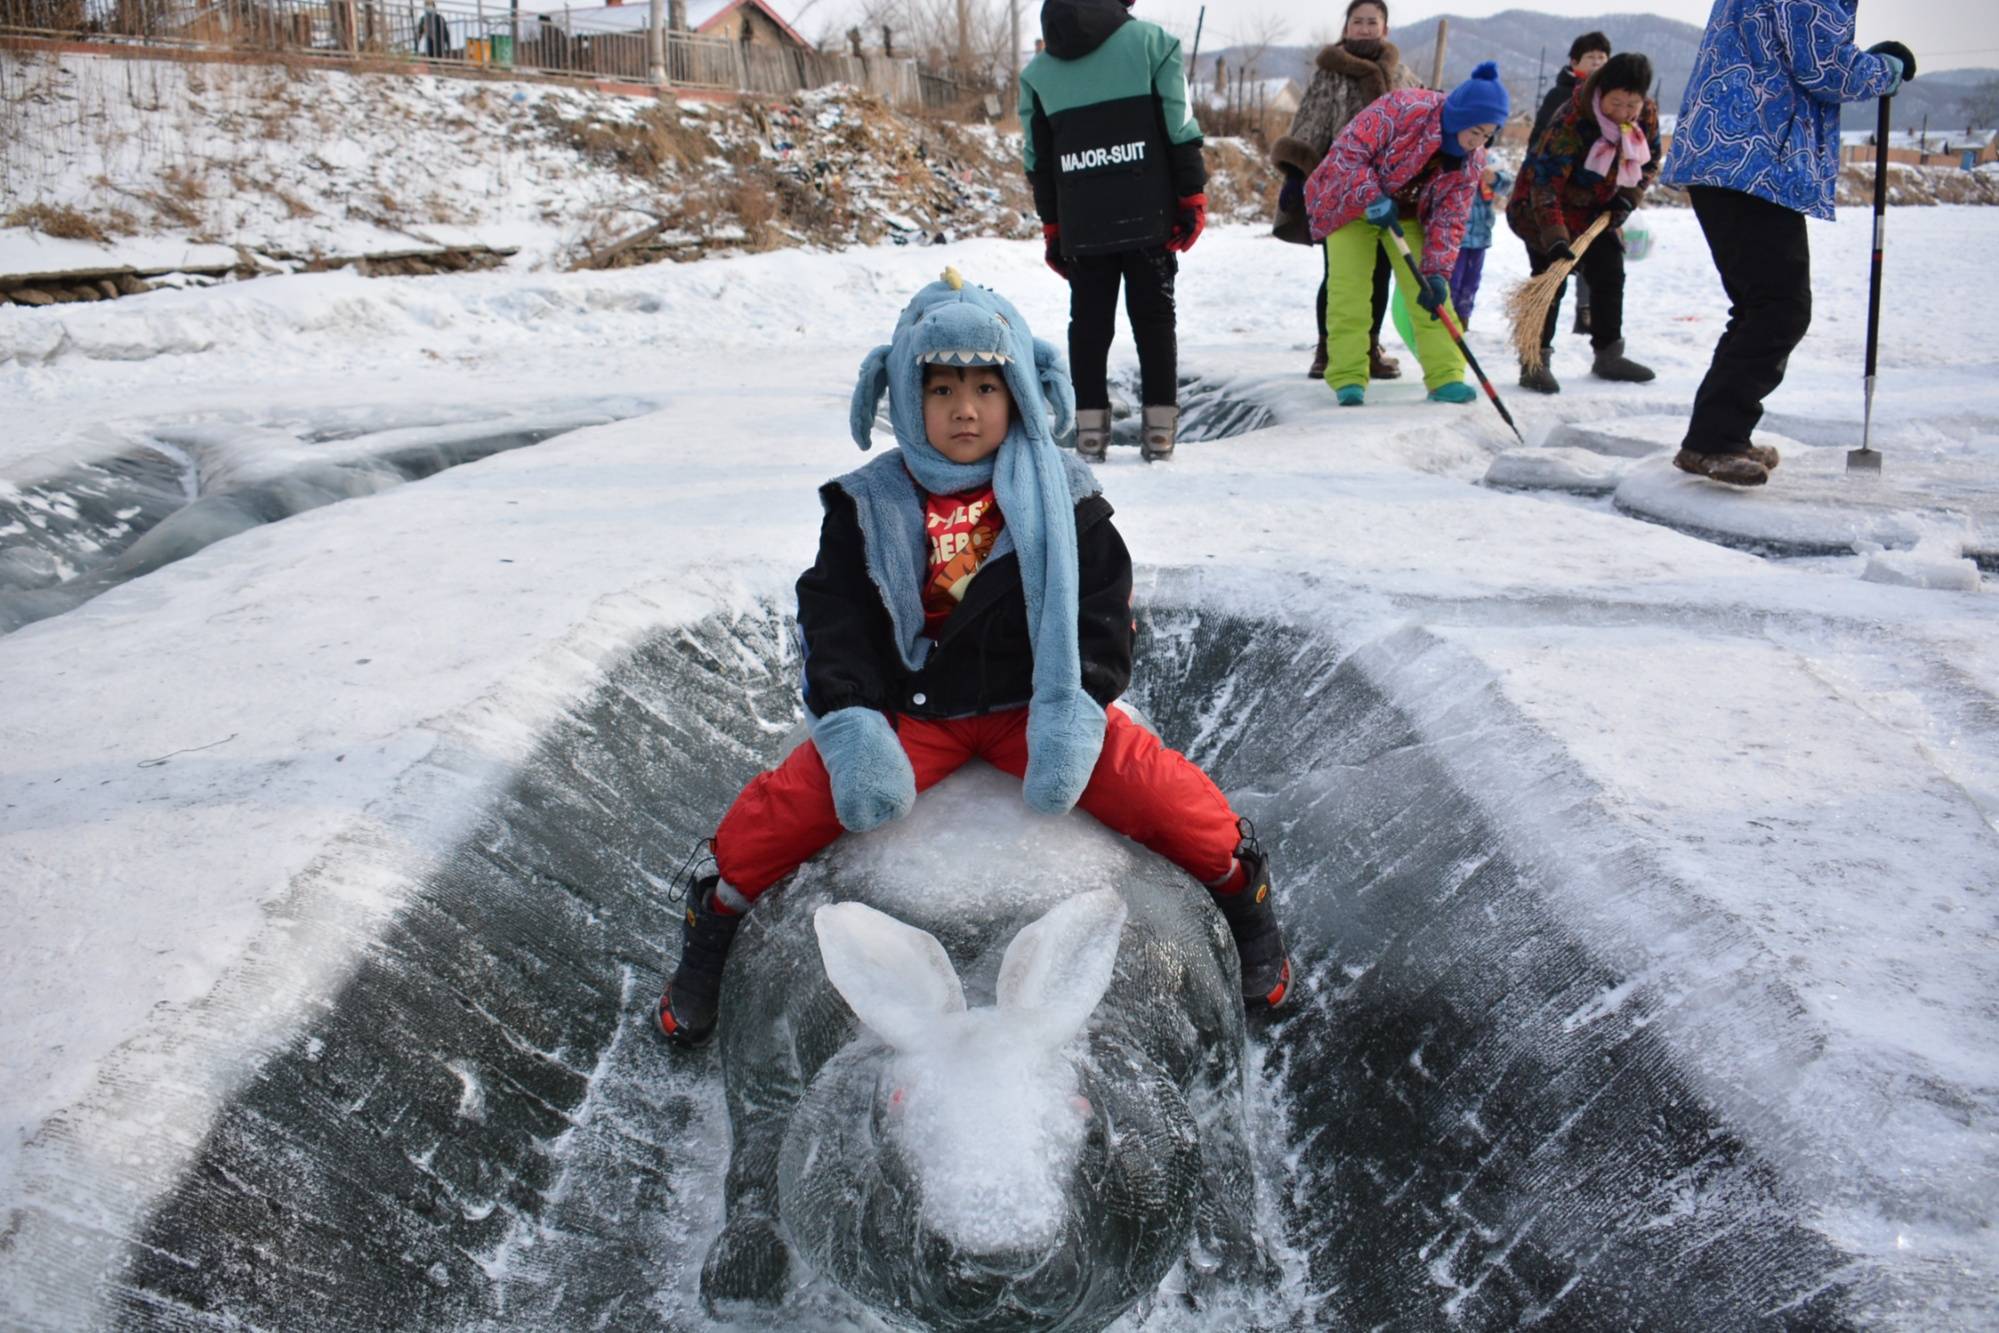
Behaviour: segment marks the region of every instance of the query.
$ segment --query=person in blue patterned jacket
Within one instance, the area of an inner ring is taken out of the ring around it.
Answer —
[[[1862,53],[1853,43],[1858,0],[1716,0],[1685,94],[1662,184],[1686,187],[1731,303],[1730,317],[1699,389],[1676,467],[1735,485],[1761,485],[1778,462],[1775,449],[1750,443],[1766,397],[1782,382],[1789,355],[1807,331],[1811,310],[1809,255],[1804,217],[1832,219],[1838,159],[1840,103],[1890,96],[1916,71],[1913,54],[1899,42],[1882,42]]]

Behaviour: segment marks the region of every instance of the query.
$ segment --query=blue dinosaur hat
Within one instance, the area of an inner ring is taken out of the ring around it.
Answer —
[[[1067,459],[1054,442],[1074,421],[1074,389],[1061,354],[1052,344],[1035,338],[1022,314],[1004,298],[947,270],[941,279],[920,290],[899,315],[891,343],[871,350],[863,360],[849,413],[853,439],[867,451],[883,393],[899,450],[837,480],[854,500],[868,548],[869,571],[888,608],[899,652],[909,670],[919,670],[929,653],[919,593],[927,562],[919,485],[931,494],[954,494],[992,483],[1005,523],[993,557],[1013,550],[1019,560],[1034,659],[1025,796],[1031,806],[1051,813],[1070,809],[1086,785],[1101,747],[1103,709],[1082,690],[1078,638],[1079,566],[1074,510],[1078,497],[1098,489],[1087,467]],[[1000,366],[1018,414],[996,453],[975,463],[954,463],[929,444],[923,420],[924,365]]]
[[[1034,337],[1025,319],[1009,301],[987,288],[968,284],[951,268],[940,279],[919,291],[899,315],[891,344],[875,348],[864,360],[853,397],[850,425],[858,447],[867,451],[882,392],[889,394],[891,423],[899,445],[919,461],[911,463],[921,481],[923,464],[931,461],[976,469],[982,464],[954,465],[928,445],[922,414],[922,366],[928,363],[954,365],[1001,364],[1022,425],[1031,438],[1050,443],[1070,428],[1074,409],[1073,386],[1061,354],[1052,344]],[[932,486],[933,492],[951,493],[949,485]],[[954,489],[985,482],[979,476]],[[1057,416],[1051,426],[1047,414],[1051,408]]]

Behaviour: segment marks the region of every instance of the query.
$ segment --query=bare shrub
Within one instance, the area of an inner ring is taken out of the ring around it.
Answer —
[[[159,179],[166,192],[178,200],[189,203],[206,199],[208,193],[205,181],[193,171],[179,165],[170,164],[161,170]]]
[[[301,219],[313,216],[315,212],[314,208],[279,184],[273,182],[264,186],[264,191],[273,198],[285,209],[287,217],[291,219]]]
[[[647,106],[632,121],[574,120],[564,118],[550,101],[536,105],[534,118],[556,132],[588,161],[649,180],[670,166],[683,167],[703,161],[713,150],[713,143],[697,129],[687,127],[669,105]]]
[[[778,214],[778,201],[769,184],[761,179],[751,178],[740,181],[730,195],[729,208],[743,228],[751,245],[760,245],[768,241],[768,226]]]
[[[0,224],[9,227],[24,227],[54,238],[103,242],[110,238],[99,223],[88,215],[70,206],[35,203],[12,210],[0,219]]]

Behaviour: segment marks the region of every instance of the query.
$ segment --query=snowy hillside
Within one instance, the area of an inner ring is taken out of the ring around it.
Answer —
[[[346,248],[415,226],[374,197],[444,201],[465,228],[512,236],[551,266],[411,279],[309,273],[0,315],[0,573],[7,605],[79,584],[0,636],[0,1217],[0,1321],[9,1327],[704,1328],[697,1271],[718,1225],[726,1140],[714,1054],[669,1055],[645,1027],[678,945],[674,868],[797,719],[790,584],[813,555],[821,481],[860,462],[845,429],[855,367],[945,262],[1013,297],[1041,335],[1060,341],[1067,306],[1036,242],[999,238],[726,256],[606,272],[552,272],[604,218],[654,203],[634,182],[584,181],[554,139],[568,102],[486,85],[521,137],[487,160],[377,148],[235,162],[246,188],[211,190],[203,207],[278,246]],[[1725,309],[1691,213],[1642,215],[1658,244],[1631,272],[1629,350],[1662,372],[1641,388],[1593,382],[1579,340],[1561,337],[1559,398],[1502,388],[1534,447],[1522,454],[1487,406],[1430,405],[1406,378],[1347,411],[1305,375],[1318,263],[1253,226],[1217,226],[1182,263],[1180,341],[1190,414],[1225,432],[1151,468],[1120,447],[1099,473],[1139,569],[1137,701],[1258,820],[1299,971],[1293,1012],[1255,1038],[1249,1094],[1269,1280],[1190,1309],[1183,1270],[1120,1327],[1990,1328],[1999,1315],[1999,1031],[1999,607],[1987,558],[1999,440],[1999,339],[1974,307],[1929,299],[1998,238],[1990,209],[1930,208],[1894,218],[1876,433],[1893,517],[1805,556],[1757,535],[1790,496],[1833,484],[1858,431],[1869,219],[1812,225],[1816,320],[1767,423],[1787,454],[1766,494],[1723,493],[1674,473],[1635,419],[1683,415]],[[1506,370],[1495,312],[1525,255],[1502,235],[1471,328],[1487,367]],[[818,1286],[779,1319],[790,1327],[881,1327]],[[410,110],[470,144],[484,133],[410,84]],[[309,186],[356,209],[285,219],[280,196]],[[1039,835],[1009,806],[978,833],[990,848]],[[1121,335],[1113,364],[1128,397],[1136,359]],[[1595,497],[1558,484],[1587,471],[1609,480]],[[1851,517],[1835,490],[1814,533]]]
[[[576,267],[620,239],[653,229],[647,257],[693,258],[714,249],[745,250],[1038,233],[1014,137],[987,127],[903,116],[845,87],[813,90],[788,101],[657,100],[562,83],[360,73],[266,65],[198,64],[67,54],[54,58],[0,51],[0,277],[120,260],[151,268],[166,242],[255,252],[269,269],[437,246],[518,250],[521,267]],[[1260,165],[1223,141],[1212,146],[1217,217],[1258,215],[1267,182]]]

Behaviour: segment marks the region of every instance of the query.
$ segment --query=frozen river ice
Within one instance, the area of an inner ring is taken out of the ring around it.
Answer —
[[[1745,1139],[1660,1028],[1682,997],[1598,959],[1416,731],[1337,643],[1308,631],[1157,605],[1147,619],[1139,701],[1241,800],[1277,848],[1300,1002],[1254,1043],[1267,1217],[1286,1262],[1283,1279],[1226,1297],[1229,1327],[1514,1327],[1550,1319],[1569,1326],[1749,1328],[1776,1310],[1797,1326],[1842,1327],[1890,1293],[1814,1229],[1809,1194]],[[709,621],[648,644],[577,705],[472,833],[443,858],[339,990],[222,1108],[200,1149],[112,1273],[104,1296],[118,1324],[443,1329],[489,1326],[674,1328],[700,1321],[694,1277],[716,1225],[725,1140],[712,1050],[680,1057],[646,1031],[647,1005],[669,965],[677,908],[660,890],[747,766],[766,761],[795,711],[788,624],[770,611]],[[16,1269],[60,1309],[88,1290],[61,1260],[90,1239],[74,1220],[40,1219],[15,1237]],[[809,1328],[869,1320],[831,1289],[808,1287],[779,1321]],[[1220,1309],[1184,1307],[1168,1292],[1133,1328],[1217,1328]],[[1809,1042],[1776,1005],[1761,1039],[1779,1046]]]
[[[912,290],[947,262],[1008,292],[1044,335],[1061,327],[1060,296],[1034,245],[970,240],[940,252],[779,253],[608,274],[489,273],[422,281],[318,275],[0,315],[1,471],[15,485],[98,459],[126,421],[283,425],[231,459],[239,480],[459,411],[521,426],[559,400],[642,401],[644,412],[235,535],[0,638],[0,997],[10,1022],[0,1049],[0,1322],[38,1329],[164,1324],[701,1327],[693,1269],[720,1222],[721,1092],[711,1057],[676,1061],[645,1029],[676,935],[667,886],[683,852],[795,721],[789,582],[812,557],[819,481],[860,461],[843,433],[854,370]],[[1170,1275],[1143,1328],[1404,1324],[1741,1327],[1988,1328],[1994,1319],[1999,1033],[1999,608],[1932,548],[1773,561],[1587,500],[1476,485],[1513,442],[1488,411],[1435,408],[1406,380],[1343,414],[1303,375],[1315,265],[1250,229],[1216,228],[1181,271],[1183,369],[1249,430],[1190,444],[1164,469],[1116,451],[1100,474],[1138,564],[1146,644],[1134,696],[1260,823],[1299,952],[1298,1008],[1254,1037],[1251,1097],[1261,1210],[1282,1276],[1187,1310]],[[1716,334],[1714,283],[1689,216],[1664,214],[1635,284],[1633,351],[1662,372],[1644,391],[1590,383],[1560,346],[1561,398],[1513,406],[1537,444],[1562,427],[1678,411]],[[1889,443],[1989,453],[1999,432],[1990,331],[1896,304],[1882,353]],[[1856,423],[1866,226],[1813,227],[1819,314],[1769,424],[1830,451]],[[1898,214],[1898,256],[1940,271],[1991,238],[1986,210]],[[807,1328],[859,1319],[833,1292],[808,1289],[790,1312]],[[1492,254],[1496,290],[1523,268],[1516,246]]]

